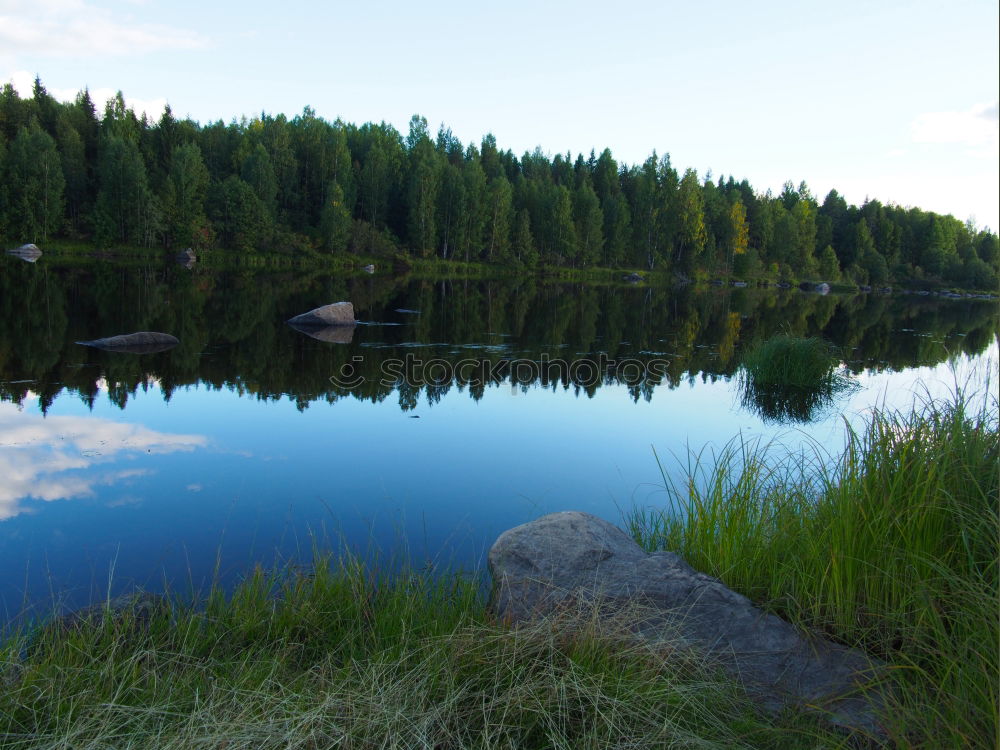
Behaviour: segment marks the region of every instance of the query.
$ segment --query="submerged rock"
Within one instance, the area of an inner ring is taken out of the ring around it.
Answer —
[[[356,326],[352,302],[342,301],[322,306],[291,318],[287,322],[292,325],[298,327]]]
[[[881,732],[876,710],[881,706],[876,694],[862,692],[878,676],[879,668],[861,652],[800,631],[787,622],[754,606],[747,598],[727,588],[721,581],[691,568],[677,554],[669,552],[647,553],[623,531],[600,518],[581,512],[554,513],[502,533],[489,551],[489,567],[495,584],[491,607],[502,618],[513,623],[588,608],[602,617],[637,606],[643,615],[632,627],[636,639],[694,649],[708,656],[734,677],[769,711],[778,712],[789,706],[819,710],[838,726],[877,735]]]
[[[356,326],[352,325],[343,325],[319,327],[315,326],[305,326],[289,321],[287,324],[294,329],[312,338],[325,343],[338,344],[348,344],[352,342]]]
[[[129,334],[119,335],[87,341],[78,341],[77,344],[109,351],[118,351],[141,354],[154,353],[168,350],[178,345],[180,340],[169,334],[157,332],[137,332]]]
[[[140,591],[121,595],[108,601],[99,602],[56,618],[50,625],[64,632],[99,623],[107,618],[118,621],[128,618],[133,626],[138,629],[147,627],[153,615],[168,608],[169,603],[165,596]]]

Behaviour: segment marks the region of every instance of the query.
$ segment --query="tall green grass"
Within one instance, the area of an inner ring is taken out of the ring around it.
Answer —
[[[748,375],[759,386],[777,386],[799,388],[820,388],[831,384],[836,366],[839,360],[830,344],[817,337],[802,338],[779,334],[752,347],[743,357],[742,364]]]
[[[665,480],[670,501],[665,509],[635,511],[628,520],[632,535],[648,549],[669,549],[779,614],[887,661],[894,667],[897,688],[890,700],[891,734],[901,747],[997,747],[1000,682],[1000,608],[998,604],[998,478],[1000,471],[997,400],[991,396],[974,408],[971,399],[959,388],[949,401],[928,403],[908,413],[880,410],[871,414],[862,430],[850,431],[844,454],[831,463],[818,456],[777,454],[765,446],[732,443],[717,456],[694,455],[681,484]]]

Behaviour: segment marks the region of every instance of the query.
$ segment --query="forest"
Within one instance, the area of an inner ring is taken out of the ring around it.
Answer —
[[[129,109],[121,92],[99,112],[86,89],[70,104],[55,100],[37,77],[31,98],[22,98],[10,83],[0,89],[0,236],[8,243],[82,242],[98,248],[220,249],[237,255],[276,252],[320,257],[349,255],[405,262],[418,258],[485,263],[512,269],[544,267],[637,269],[666,273],[680,279],[812,280],[859,285],[912,284],[994,290],[1000,281],[1000,241],[997,234],[954,217],[870,200],[856,207],[832,189],[820,203],[805,183],[786,182],[780,194],[758,193],[748,181],[674,168],[668,155],[652,154],[641,164],[618,163],[609,149],[586,156],[535,151],[518,157],[488,134],[477,144],[464,144],[444,125],[433,135],[425,118],[414,115],[405,136],[389,124],[328,122],[307,107],[296,118],[274,115],[206,124],[174,117],[168,105],[155,123]]]

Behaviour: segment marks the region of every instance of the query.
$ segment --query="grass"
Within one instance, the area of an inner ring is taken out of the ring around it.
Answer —
[[[380,580],[355,562],[332,566],[321,559],[311,571],[255,572],[228,597],[216,589],[195,606],[177,603],[147,610],[146,620],[126,614],[71,628],[54,625],[12,637],[0,652],[0,746],[7,748],[478,748],[771,747],[843,747],[846,739],[800,716],[777,722],[762,717],[735,687],[692,656],[664,655],[629,639],[627,623],[592,621],[577,629],[552,621],[510,630],[491,620],[478,581],[464,577],[402,574]]]
[[[670,500],[666,509],[634,511],[629,519],[630,532],[647,548],[676,550],[696,568],[708,572],[778,614],[887,661],[895,669],[897,685],[888,714],[890,734],[900,747],[948,748],[997,747],[1000,683],[998,581],[998,478],[1000,471],[997,400],[990,395],[976,408],[960,388],[948,402],[929,402],[910,413],[875,411],[863,430],[850,432],[846,449],[835,462],[823,461],[819,456],[779,455],[758,444],[731,443],[718,455],[692,455],[683,484],[666,481]]]
[[[809,422],[832,404],[837,394],[851,387],[851,380],[836,370],[840,360],[835,349],[828,343],[816,337],[802,338],[781,334],[754,345],[743,357],[738,376],[743,406],[767,421]]]
[[[780,387],[806,389],[818,389],[830,385],[835,377],[835,369],[839,360],[831,345],[816,337],[802,338],[779,334],[756,345],[743,356],[742,366],[757,387]]]

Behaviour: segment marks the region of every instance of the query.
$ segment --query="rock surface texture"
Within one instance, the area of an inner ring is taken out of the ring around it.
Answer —
[[[620,611],[627,605],[639,605],[642,616],[632,628],[636,638],[655,643],[669,643],[699,650],[740,681],[764,708],[774,713],[792,705],[820,711],[834,724],[876,737],[881,735],[877,714],[879,702],[873,691],[864,694],[860,688],[873,683],[880,670],[863,653],[804,633],[778,617],[767,614],[714,578],[694,570],[673,552],[646,553],[624,531],[599,518],[579,511],[552,514],[502,533],[489,552],[489,566],[494,581],[493,608],[499,616],[513,624],[579,608],[581,603],[599,605],[598,613]]]
[[[342,301],[319,307],[291,318],[287,322],[297,327],[320,327],[344,325],[352,326],[356,324],[352,302]]]
[[[83,345],[110,351],[121,351],[133,353],[154,353],[167,350],[178,345],[180,340],[169,334],[157,332],[137,332],[129,334],[118,335],[89,341],[80,341],[75,343]]]

